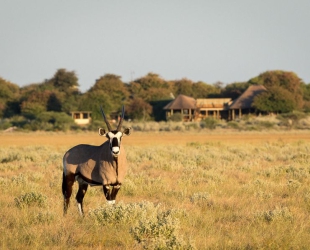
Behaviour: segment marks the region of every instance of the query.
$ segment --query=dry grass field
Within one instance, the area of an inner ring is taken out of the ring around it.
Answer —
[[[100,187],[90,187],[85,197],[85,218],[80,218],[74,200],[76,185],[67,216],[63,217],[61,188],[62,168],[62,157],[66,150],[75,145],[84,143],[98,145],[106,140],[95,133],[50,133],[46,132],[28,133],[0,133],[0,249],[7,249],[163,249],[309,249],[310,242],[310,132],[305,130],[293,131],[244,132],[228,130],[202,130],[198,132],[134,132],[123,140],[130,168],[128,174],[114,206],[107,206]]]

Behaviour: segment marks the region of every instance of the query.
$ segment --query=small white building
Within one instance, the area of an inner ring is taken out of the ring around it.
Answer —
[[[72,111],[71,114],[72,118],[73,118],[75,123],[79,125],[86,125],[90,123],[91,119],[91,112],[89,111]]]

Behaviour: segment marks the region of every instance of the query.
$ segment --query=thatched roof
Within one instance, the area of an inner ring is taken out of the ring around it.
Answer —
[[[189,109],[195,109],[196,107],[196,100],[193,98],[183,95],[178,95],[176,98],[164,107],[165,110],[172,110]]]
[[[263,92],[267,91],[265,87],[262,85],[250,85],[247,90],[240,96],[230,105],[229,109],[247,109],[252,108],[252,105],[254,98],[255,97]]]

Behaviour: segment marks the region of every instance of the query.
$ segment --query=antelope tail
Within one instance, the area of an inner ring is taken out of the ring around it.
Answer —
[[[65,197],[66,191],[66,184],[65,177],[65,173],[63,172],[62,188],[62,192]]]

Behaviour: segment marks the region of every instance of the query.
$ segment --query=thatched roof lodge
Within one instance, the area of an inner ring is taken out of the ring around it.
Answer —
[[[172,101],[163,108],[166,112],[166,119],[168,119],[173,115],[177,113],[181,113],[184,121],[198,121],[204,119],[208,117],[212,117],[216,119],[222,119],[233,120],[237,117],[240,117],[244,114],[255,113],[256,111],[252,106],[253,101],[255,97],[265,91],[267,91],[265,87],[261,85],[252,85],[239,97],[233,101],[229,98],[215,98],[195,99],[191,97],[183,95],[179,95]]]

